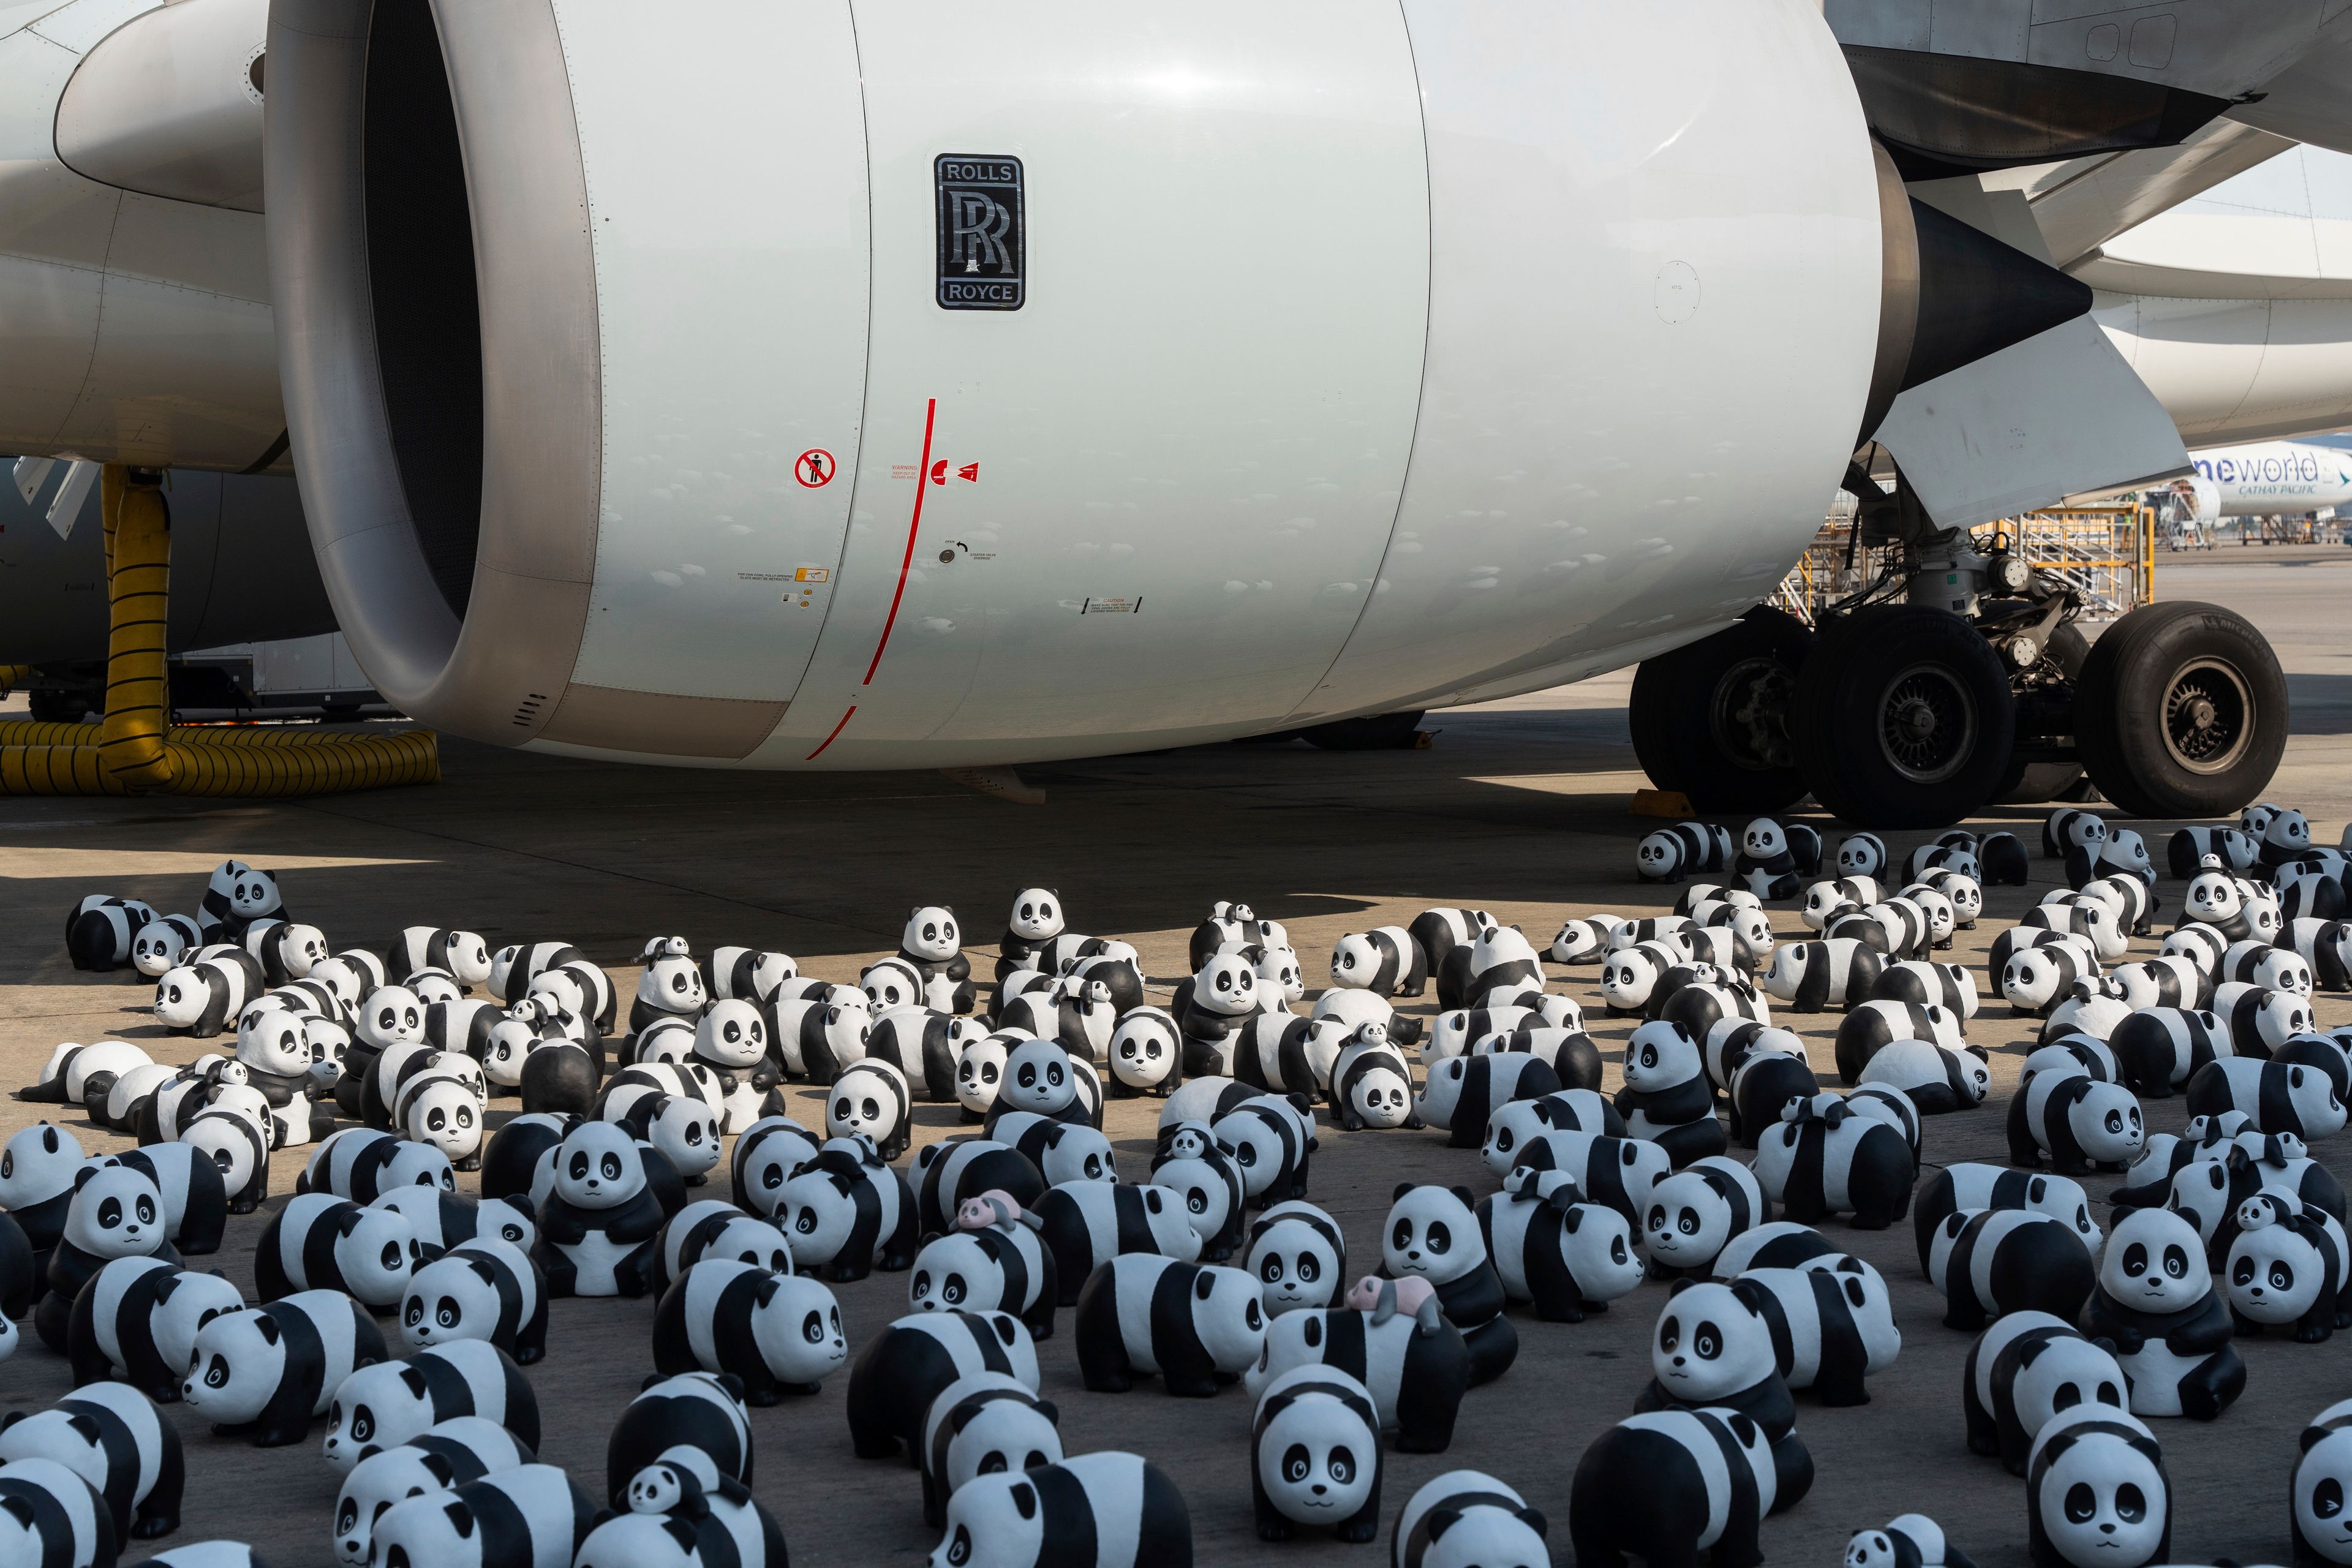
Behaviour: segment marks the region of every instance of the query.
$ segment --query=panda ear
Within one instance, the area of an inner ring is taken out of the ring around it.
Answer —
[[[2318,1442],[2332,1435],[2336,1428],[2315,1426],[2305,1426],[2299,1435],[2299,1451],[2306,1452]]]
[[[1531,1507],[1520,1510],[1517,1517],[1539,1538],[1548,1537],[1548,1521],[1545,1515],[1538,1510]]]
[[[420,1400],[427,1399],[429,1392],[428,1385],[424,1374],[412,1365],[403,1367],[400,1375],[400,1381],[410,1392],[413,1396]]]
[[[18,1521],[24,1530],[30,1532],[37,1530],[37,1517],[33,1505],[20,1494],[13,1492],[0,1496],[0,1511],[5,1511]]]
[[[1764,1315],[1762,1301],[1767,1293],[1765,1287],[1758,1281],[1742,1278],[1728,1282],[1731,1291],[1753,1315],[1761,1319]]]
[[[463,1502],[453,1500],[445,1505],[445,1510],[460,1540],[470,1539],[474,1533],[475,1521],[470,1509]]]
[[[1475,1210],[1476,1201],[1475,1196],[1467,1186],[1456,1185],[1447,1189],[1459,1199],[1465,1207]]]
[[[1038,1510],[1038,1500],[1032,1485],[1024,1481],[1017,1484],[1012,1489],[1011,1497],[1021,1518],[1025,1521],[1035,1518]]]
[[[1202,1268],[1196,1275],[1193,1287],[1193,1292],[1197,1300],[1209,1300],[1214,1289],[1215,1278],[1207,1268]]]
[[[1987,1047],[1980,1044],[1970,1043],[1963,1047],[1967,1052],[1975,1056],[1989,1064],[1989,1053]]]
[[[265,1342],[273,1346],[280,1342],[281,1331],[275,1319],[266,1312],[262,1312],[258,1316],[256,1327]]]
[[[1408,1182],[1400,1184],[1394,1190],[1392,1194],[1392,1203],[1402,1201],[1411,1193],[1414,1190],[1415,1184]]]
[[[456,1486],[455,1470],[445,1455],[429,1450],[419,1450],[419,1463],[438,1479],[445,1488]]]
[[[1698,1279],[1689,1277],[1683,1277],[1675,1279],[1669,1288],[1669,1300],[1699,1283]]]
[[[99,1167],[95,1163],[79,1167],[76,1172],[73,1184],[74,1190],[78,1191],[96,1175]]]
[[[0,1432],[4,1432],[18,1422],[28,1418],[31,1413],[22,1410],[12,1410],[4,1415],[0,1415]]]

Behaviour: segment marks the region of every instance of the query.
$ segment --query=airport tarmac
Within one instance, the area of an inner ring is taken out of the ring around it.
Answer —
[[[115,1036],[183,1060],[206,1044],[163,1037],[145,1019],[146,983],[71,972],[58,931],[74,899],[101,889],[191,910],[211,866],[232,856],[279,870],[291,910],[342,946],[381,946],[405,923],[462,925],[491,942],[568,939],[630,983],[628,958],[653,933],[784,949],[809,973],[845,982],[892,948],[909,907],[944,900],[961,914],[982,973],[1010,897],[1033,882],[1059,889],[1076,929],[1132,940],[1157,980],[1180,974],[1188,933],[1215,899],[1243,899],[1287,925],[1311,981],[1341,932],[1405,920],[1430,904],[1475,904],[1523,927],[1540,947],[1570,915],[1664,913],[1675,891],[1633,879],[1632,768],[1622,676],[1430,717],[1431,751],[1347,755],[1286,746],[1226,746],[1036,768],[1044,806],[1007,805],[929,775],[766,775],[581,764],[448,742],[441,787],[275,805],[59,800],[0,802],[0,1079],[26,1082],[58,1041]],[[1819,1470],[1811,1497],[1764,1526],[1763,1549],[1774,1562],[1834,1562],[1850,1532],[1906,1511],[1928,1512],[1984,1568],[2024,1564],[2023,1484],[1962,1445],[1959,1377],[1971,1336],[1941,1327],[1942,1300],[1921,1276],[1910,1225],[1865,1235],[1829,1223],[1892,1284],[1905,1349],[1861,1408],[1822,1410],[1801,1394],[1798,1425]],[[1447,1454],[1387,1456],[1384,1512],[1444,1469],[1483,1468],[1514,1485],[1551,1519],[1555,1562],[1567,1565],[1570,1482],[1586,1444],[1626,1412],[1649,1377],[1647,1341],[1666,1288],[1653,1283],[1582,1325],[1544,1324],[1520,1313],[1517,1364],[1468,1397]],[[2310,812],[2318,841],[2333,845],[2352,806],[2352,652],[2341,618],[2352,596],[2352,550],[2231,547],[2158,560],[2158,592],[2236,606],[2269,632],[2291,674],[2296,735],[2271,795]],[[2171,1562],[2286,1562],[2284,1485],[2302,1422],[2352,1389],[2343,1338],[2311,1347],[2273,1339],[2242,1342],[2252,1372],[2246,1397],[2217,1423],[2158,1422],[2176,1498]],[[1066,1314],[1039,1355],[1069,1451],[1129,1447],[1165,1468],[1188,1499],[1200,1563],[1367,1560],[1388,1551],[1307,1538],[1269,1548],[1252,1531],[1245,1394],[1172,1400],[1149,1380],[1124,1396],[1082,1391]],[[800,1566],[914,1562],[934,1545],[910,1471],[850,1455],[841,1373],[819,1394],[754,1412],[760,1497],[777,1517]],[[263,1451],[215,1437],[175,1408],[189,1456],[184,1528],[162,1547],[226,1535],[252,1542],[277,1564],[324,1563],[336,1479],[314,1445]],[[651,1300],[557,1302],[545,1360],[530,1372],[546,1425],[541,1455],[601,1491],[606,1432],[650,1369]],[[1311,1196],[1344,1223],[1355,1274],[1377,1268],[1380,1219],[1400,1181],[1495,1186],[1475,1156],[1433,1133],[1326,1131],[1314,1162]],[[1991,1052],[1997,1088],[1987,1106],[1927,1122],[1926,1161],[2003,1160],[2002,1113],[2032,1026],[1992,1005],[1969,1029]],[[29,1338],[0,1372],[0,1405],[35,1408],[67,1390],[66,1366]],[[905,1307],[906,1276],[880,1274],[839,1289],[853,1352]],[[1992,936],[2063,877],[2037,857],[2031,888],[1989,889],[1987,918],[1946,956],[1979,969]],[[1113,1100],[1107,1119],[1129,1180],[1143,1177],[1157,1100]],[[1553,970],[1555,984],[1583,1001],[1605,1052],[1631,1026],[1601,1017],[1593,968]],[[235,1222],[218,1266],[249,1292],[258,1215]],[[1837,1015],[1796,1018],[1826,1079]],[[960,1134],[953,1108],[921,1107],[920,1139]],[[1986,819],[2037,838],[2040,808],[2013,808]],[[34,1121],[41,1108],[0,1100],[0,1136]],[[276,1161],[273,1202],[290,1193],[299,1153]],[[2322,1023],[2352,1022],[2352,998],[2321,998]],[[2158,1131],[2185,1119],[2177,1098],[2149,1104]],[[2344,1173],[2352,1137],[2316,1149]],[[93,1150],[120,1144],[65,1116]],[[795,1113],[813,1124],[821,1113],[803,1085]],[[2168,826],[2143,826],[2160,863]],[[2161,930],[2179,900],[2168,880]]]

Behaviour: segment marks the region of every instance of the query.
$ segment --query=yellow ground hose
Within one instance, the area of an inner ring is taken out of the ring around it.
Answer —
[[[0,795],[132,795],[151,792],[214,797],[285,797],[439,781],[436,738],[428,731],[363,736],[291,728],[172,726],[168,721],[165,658],[170,543],[165,506],[156,479],[111,463],[103,469],[101,495],[110,601],[110,635],[106,713],[101,724],[0,721]]]

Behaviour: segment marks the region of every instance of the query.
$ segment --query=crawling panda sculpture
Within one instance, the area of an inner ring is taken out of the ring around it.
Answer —
[[[2066,1319],[2042,1310],[2021,1310],[2005,1313],[1987,1327],[1971,1348],[1962,1372],[1966,1440],[1972,1453],[1999,1458],[2010,1473],[2023,1477],[2033,1440],[2063,1411],[2100,1405],[2124,1414],[2128,1384],[2108,1344],[2084,1336]]]
[[[1337,1541],[1354,1542],[1371,1541],[1379,1534],[1383,1460],[1377,1416],[1368,1391],[1354,1377],[1325,1366],[1299,1366],[1275,1378],[1260,1392],[1253,1422],[1251,1468],[1257,1533],[1262,1541],[1287,1541],[1300,1525],[1328,1530]]]
[[[1103,1450],[1025,1471],[1004,1470],[976,1476],[950,1496],[942,1542],[929,1559],[929,1568],[1190,1568],[1194,1557],[1191,1520],[1182,1496],[1162,1470],[1134,1454]]]
[[[1758,1538],[1761,1520],[1780,1505],[1771,1438],[1753,1417],[1728,1408],[1675,1408],[1634,1414],[1606,1431],[1587,1448],[1578,1464],[1571,1485],[1570,1530],[1578,1568],[1625,1568],[1630,1555],[1650,1564],[1694,1563],[1703,1551],[1715,1568],[1755,1568],[1764,1560]]]

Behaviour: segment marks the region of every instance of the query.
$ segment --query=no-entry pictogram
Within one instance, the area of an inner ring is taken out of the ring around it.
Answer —
[[[821,488],[829,483],[835,474],[836,463],[833,454],[823,448],[811,448],[799,455],[795,464],[795,477],[803,488]]]

